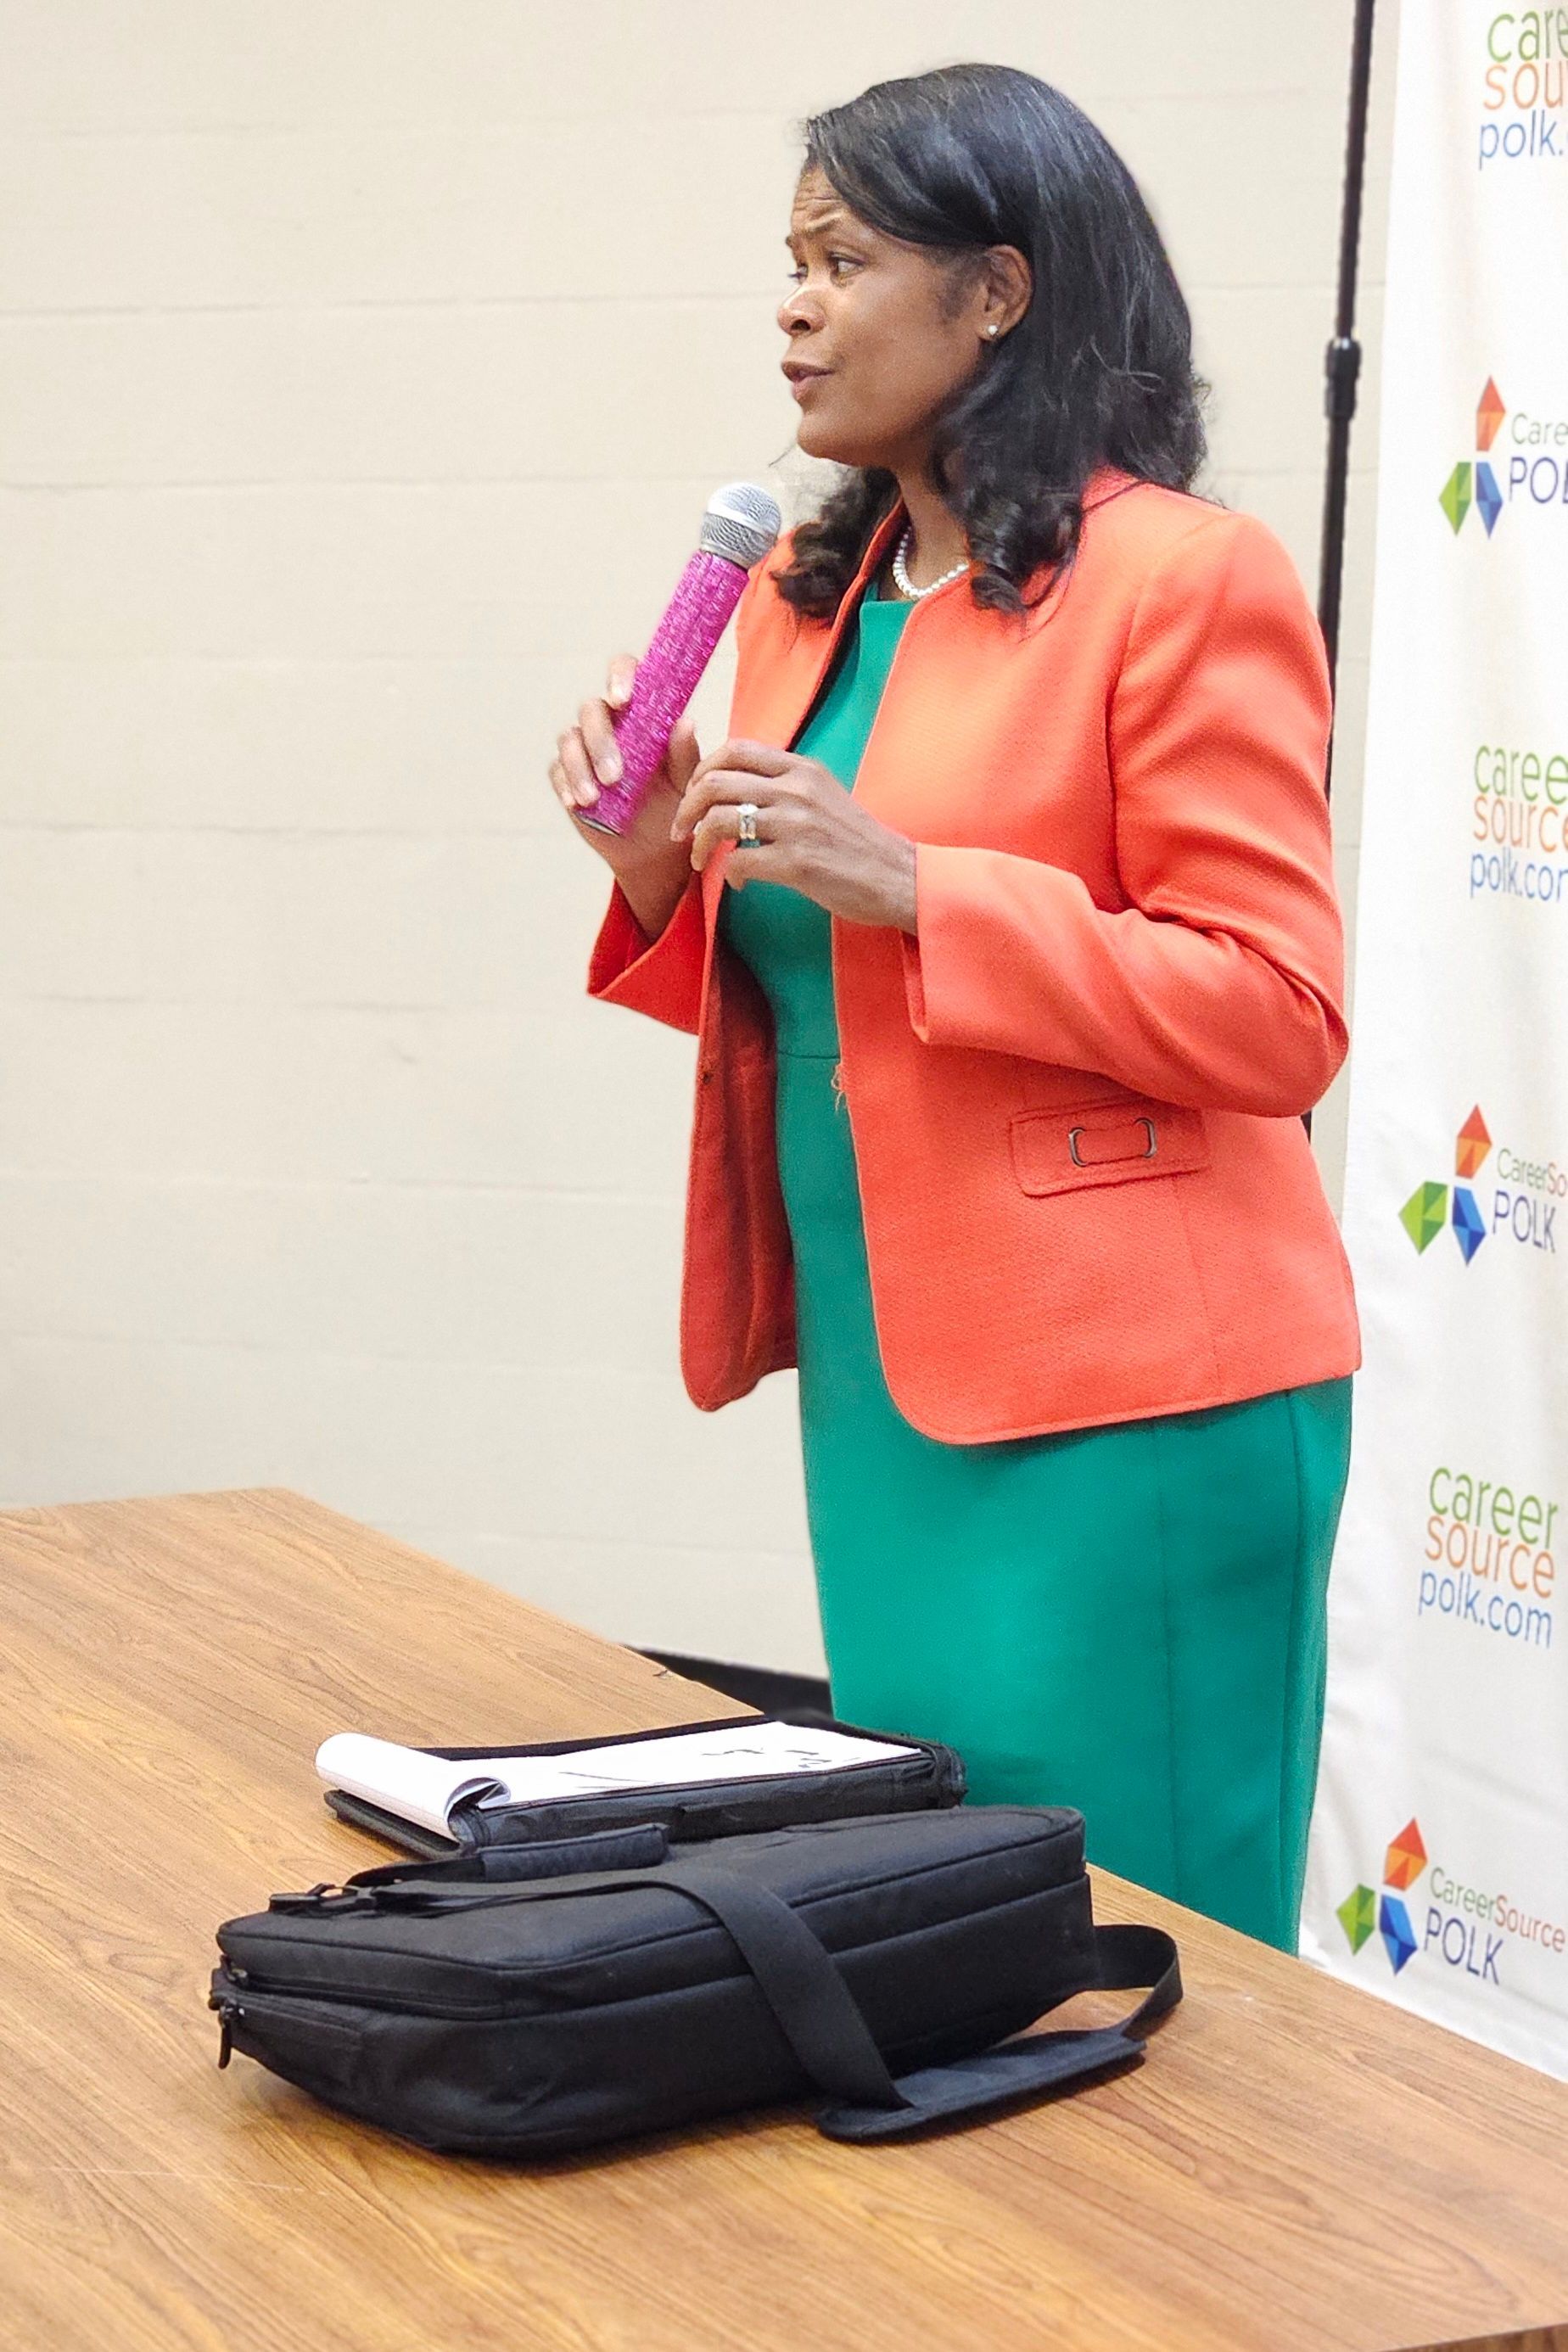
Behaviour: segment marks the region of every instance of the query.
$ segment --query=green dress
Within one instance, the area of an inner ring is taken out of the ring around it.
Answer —
[[[758,977],[775,1019],[779,1170],[795,1261],[801,1426],[808,1518],[834,1710],[845,1721],[951,1742],[965,1760],[973,1802],[1070,1803],[1085,1812],[1091,1861],[1276,1946],[1294,1951],[1322,1719],[1328,1572],[1349,1460],[1349,1378],[1214,1409],[1026,1439],[957,1446],[919,1433],[893,1405],[879,1364],[850,1123],[833,1081],[838,1049],[826,912],[793,888],[758,882],[722,893],[721,935]],[[851,787],[910,603],[866,595],[830,682],[795,744]]]

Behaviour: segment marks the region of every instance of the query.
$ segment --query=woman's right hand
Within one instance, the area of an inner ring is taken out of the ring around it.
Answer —
[[[669,840],[671,821],[701,754],[690,717],[683,715],[673,729],[663,761],[648,785],[631,827],[624,834],[611,834],[582,822],[582,811],[591,811],[601,784],[618,782],[622,769],[613,723],[629,700],[637,667],[636,656],[619,654],[610,663],[605,697],[584,703],[576,725],[561,733],[549,781],[580,834],[611,867],[646,932],[656,937],[681,898],[692,873],[689,845]]]

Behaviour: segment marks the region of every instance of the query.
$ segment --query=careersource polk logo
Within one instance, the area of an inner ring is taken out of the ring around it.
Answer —
[[[1468,1883],[1439,1863],[1430,1864],[1418,1822],[1413,1818],[1386,1848],[1382,1892],[1359,1884],[1336,1911],[1352,1956],[1359,1957],[1376,1934],[1391,1970],[1397,1977],[1414,1960],[1443,1966],[1500,1990],[1518,1947],[1532,1945],[1561,1961],[1568,1948],[1568,1929],[1531,1911],[1503,1891]]]
[[[1427,1515],[1417,1591],[1417,1617],[1430,1612],[1472,1631],[1548,1651],[1553,1643],[1554,1528],[1561,1506],[1555,1498],[1478,1475],[1473,1469],[1441,1463],[1431,1471],[1426,1488]]]
[[[1563,136],[1564,110],[1568,96],[1568,9],[1555,5],[1492,14],[1487,26],[1479,145],[1478,168],[1520,161],[1555,160],[1562,163],[1568,154],[1568,139]]]
[[[1426,1867],[1427,1856],[1416,1821],[1413,1818],[1391,1843],[1386,1851],[1381,1899],[1368,1885],[1358,1885],[1336,1911],[1353,1956],[1359,1954],[1377,1930],[1394,1975],[1401,1973],[1418,1948],[1405,1894]]]
[[[1439,494],[1439,503],[1456,536],[1460,531],[1473,505],[1479,510],[1489,540],[1505,507],[1524,506],[1568,513],[1568,420],[1507,409],[1494,379],[1489,376],[1476,410],[1476,457],[1457,462]]]
[[[1483,1242],[1493,1236],[1551,1256],[1557,1253],[1556,1213],[1563,1197],[1568,1193],[1568,1172],[1553,1160],[1529,1160],[1507,1145],[1499,1147],[1493,1168],[1494,1182],[1483,1188],[1476,1183],[1494,1147],[1479,1106],[1475,1107],[1456,1137],[1454,1184],[1430,1181],[1418,1185],[1399,1211],[1400,1221],[1418,1254],[1424,1254],[1448,1224],[1467,1266],[1472,1263]]]
[[[1469,898],[1484,894],[1553,906],[1568,905],[1568,752],[1490,742],[1477,748],[1470,768],[1474,789],[1470,811],[1470,842],[1469,868]]]

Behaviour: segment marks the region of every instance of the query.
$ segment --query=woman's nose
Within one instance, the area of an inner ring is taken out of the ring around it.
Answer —
[[[779,327],[788,336],[817,331],[821,324],[820,310],[814,299],[806,296],[803,289],[794,288],[782,300],[776,315]]]

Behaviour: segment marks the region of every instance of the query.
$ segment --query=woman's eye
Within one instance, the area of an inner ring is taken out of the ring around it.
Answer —
[[[858,266],[858,257],[844,254],[831,254],[826,257],[829,271],[836,278],[839,275],[840,268],[850,268]],[[809,273],[804,266],[796,266],[786,271],[786,278],[790,282],[800,284]]]

